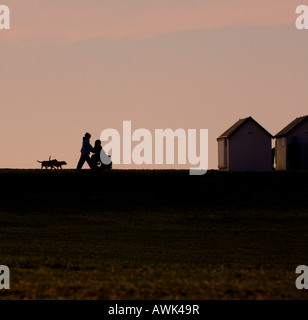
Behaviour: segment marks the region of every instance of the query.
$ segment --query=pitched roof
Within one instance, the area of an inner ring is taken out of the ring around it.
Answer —
[[[233,125],[217,138],[217,140],[225,138],[228,138],[241,128],[243,125],[249,121],[253,121],[256,125],[266,132],[271,138],[273,136],[266,130],[257,122],[250,116],[251,117],[243,118],[245,119],[240,119]]]
[[[301,116],[303,117],[299,117],[294,120],[285,127],[275,135],[275,138],[285,136],[292,132],[294,130],[306,120],[308,120],[308,116]]]

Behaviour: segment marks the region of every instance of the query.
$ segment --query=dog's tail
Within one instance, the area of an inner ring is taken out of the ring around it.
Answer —
[[[39,161],[37,160],[38,163],[42,163],[42,161]]]

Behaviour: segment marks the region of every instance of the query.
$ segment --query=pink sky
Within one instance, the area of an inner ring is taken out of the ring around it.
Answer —
[[[237,26],[282,25],[294,23],[295,0],[260,0],[256,1],[250,0],[192,0],[188,1],[182,0],[91,0],[87,1],[65,0],[29,0],[16,2],[7,0],[6,4],[10,6],[13,15],[12,19],[13,29],[9,34],[3,36],[3,40],[11,43],[27,45],[53,43],[71,43],[101,37],[113,38],[117,39],[131,37],[139,39],[161,34],[165,34],[188,30],[201,30]]]
[[[216,137],[240,118],[251,115],[273,135],[295,117],[308,113],[306,105],[307,77],[308,30],[299,31],[295,28],[296,8],[303,1],[287,0],[190,0],[85,0],[29,0],[19,1],[7,0],[2,2],[11,8],[11,30],[0,30],[0,52],[1,74],[0,78],[1,134],[0,146],[1,150],[0,168],[38,168],[36,161],[51,156],[68,162],[71,169],[78,161],[81,139],[85,131],[90,131],[94,138],[98,138],[102,130],[109,127],[121,130],[122,120],[131,120],[134,128],[184,128],[209,129],[210,146],[209,153],[210,168],[217,168],[217,152]]]

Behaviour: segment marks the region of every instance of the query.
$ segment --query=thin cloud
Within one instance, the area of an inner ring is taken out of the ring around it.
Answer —
[[[235,26],[256,26],[293,24],[296,18],[295,11],[297,4],[296,0],[206,0],[193,0],[189,1],[179,0],[106,0],[101,1],[95,0],[84,1],[60,0],[28,0],[17,3],[10,0],[6,3],[11,9],[11,30],[0,33],[0,43],[9,43],[27,46],[54,43],[73,43],[100,37],[104,37],[118,39],[131,37],[140,38],[147,38],[160,34],[173,33],[188,30],[204,30]]]

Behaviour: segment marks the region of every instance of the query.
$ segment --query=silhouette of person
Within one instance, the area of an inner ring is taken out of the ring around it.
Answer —
[[[91,169],[93,168],[91,160],[89,154],[90,156],[90,152],[94,152],[94,148],[91,146],[90,142],[91,134],[87,132],[83,138],[83,141],[82,146],[80,159],[78,163],[77,168],[79,170],[81,170],[85,162],[87,162],[87,163]]]
[[[111,167],[112,165],[110,157],[106,154],[101,145],[101,140],[96,140],[95,142],[94,149],[94,153],[92,157],[91,156],[92,164],[93,168],[98,169],[112,168]]]
[[[289,169],[294,170],[298,170],[300,169],[301,161],[301,150],[300,145],[296,136],[293,136],[288,148],[288,155],[289,165]]]

